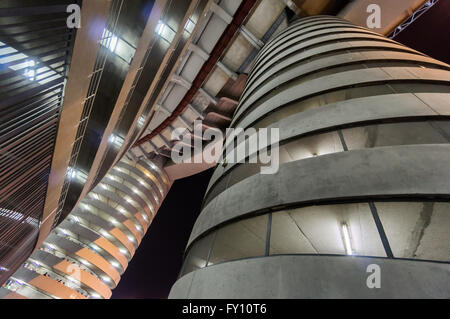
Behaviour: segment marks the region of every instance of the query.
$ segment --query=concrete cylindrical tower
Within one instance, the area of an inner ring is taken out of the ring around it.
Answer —
[[[335,17],[315,16],[297,21],[266,44],[256,59],[232,123],[233,128],[279,128],[279,171],[272,175],[260,174],[260,164],[227,163],[218,166],[209,185],[202,211],[191,234],[181,275],[171,291],[171,298],[231,298],[450,297],[450,250],[448,236],[450,225],[450,121],[450,66],[375,33]]]

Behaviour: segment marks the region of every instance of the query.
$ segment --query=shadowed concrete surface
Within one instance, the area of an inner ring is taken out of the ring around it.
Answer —
[[[186,275],[175,284],[169,297],[185,299],[220,298],[230,299],[237,298],[261,299],[268,298],[418,298],[447,298],[450,294],[450,271],[448,265],[434,263],[353,257],[297,256],[273,256],[266,258],[257,258],[221,264],[206,268]],[[366,284],[368,275],[367,268],[371,264],[377,264],[381,269],[381,289],[369,289]]]

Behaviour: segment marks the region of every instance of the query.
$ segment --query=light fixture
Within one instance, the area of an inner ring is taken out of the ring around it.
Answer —
[[[185,30],[189,33],[192,33],[195,27],[195,23],[190,19],[188,19],[185,25],[184,30]]]
[[[176,32],[163,22],[161,21],[159,21],[155,31],[158,35],[166,41],[170,43],[172,42],[176,34]]]
[[[98,298],[96,299],[100,298],[100,295],[97,293],[91,293],[91,296],[94,298]]]
[[[116,48],[117,48],[118,38],[117,36],[112,36],[111,41],[109,45],[109,48],[111,52],[115,52]]]
[[[122,248],[119,249],[120,253],[125,254],[128,252],[124,249]]]
[[[110,139],[109,137],[109,141],[112,145],[113,144],[118,147],[121,147],[124,141],[124,139],[120,137],[121,136],[115,134],[111,134]]]
[[[70,179],[72,179],[76,177],[77,173],[75,169],[71,167],[69,167],[68,170],[68,175]]]
[[[104,276],[103,275],[102,280],[106,282],[111,282],[111,279],[109,277]]]
[[[156,28],[156,33],[159,35],[161,35],[164,30],[165,24],[161,21],[159,21]]]
[[[142,127],[145,123],[145,118],[144,116],[140,116],[138,119],[137,123],[138,125],[138,127]]]
[[[26,63],[25,75],[29,80],[33,81],[35,78],[35,76],[36,72],[34,68],[35,66],[35,61],[33,60],[28,60]]]
[[[344,243],[347,255],[353,255],[350,238],[349,231],[348,227],[346,223],[343,223],[342,226],[342,230],[344,239]]]
[[[108,232],[104,231],[106,230],[101,230],[100,233],[107,238],[109,238],[110,237]]]

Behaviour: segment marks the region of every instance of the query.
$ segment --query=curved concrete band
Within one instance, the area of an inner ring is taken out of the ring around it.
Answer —
[[[188,246],[201,235],[213,228],[225,222],[256,212],[268,211],[273,207],[287,207],[291,205],[320,203],[328,201],[389,197],[395,198],[436,196],[435,197],[450,199],[450,170],[445,169],[450,161],[450,145],[437,145],[401,146],[359,150],[337,153],[293,162],[282,165],[276,175],[254,175],[229,188],[214,199],[203,209],[195,224],[189,240]]]
[[[293,298],[448,298],[450,294],[450,268],[445,264],[376,258],[329,256],[274,256],[242,260],[220,264],[189,273],[177,281],[171,291],[169,298],[194,299],[200,298],[249,299]],[[380,266],[380,288],[368,288],[367,281],[372,272],[367,272],[368,266],[373,264]]]

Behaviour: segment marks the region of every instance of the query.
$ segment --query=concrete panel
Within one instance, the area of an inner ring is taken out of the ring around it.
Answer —
[[[242,0],[221,0],[220,2],[220,6],[224,8],[225,11],[229,14],[233,16],[241,4],[242,2]]]
[[[231,70],[236,72],[246,59],[253,50],[254,48],[252,44],[246,40],[244,36],[240,34],[237,34],[233,42],[226,52],[223,58],[223,63],[228,66]]]
[[[227,24],[216,15],[212,15],[202,35],[197,44],[200,47],[206,52],[210,54],[220,37],[223,33],[227,26]]]
[[[209,75],[208,79],[204,85],[204,89],[212,96],[216,96],[222,89],[228,81],[229,79],[228,75],[223,71],[220,68],[216,67],[213,72]]]
[[[261,1],[260,5],[256,7],[256,9],[248,20],[245,26],[257,39],[262,39],[267,31],[277,19],[286,6],[283,1],[275,0],[268,0],[264,1]]]
[[[450,266],[446,264],[375,258],[351,257],[305,256],[272,256],[225,263],[202,269],[181,278],[174,285],[168,298],[200,299],[205,298],[245,299],[310,298],[450,298]],[[366,282],[368,277],[367,266],[375,263],[381,270],[381,289],[368,289]]]

